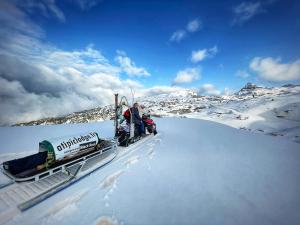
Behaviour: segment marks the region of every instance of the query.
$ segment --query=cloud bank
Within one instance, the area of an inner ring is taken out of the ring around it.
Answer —
[[[281,63],[281,59],[275,59],[271,57],[265,58],[256,57],[250,62],[249,66],[251,70],[257,73],[259,77],[265,80],[269,81],[273,81],[277,82],[286,81],[300,80],[300,59],[298,59],[292,62],[288,63]]]
[[[113,94],[117,92],[123,95],[130,95],[130,88],[135,89],[136,97],[155,92],[168,92],[167,88],[161,87],[148,89],[144,88],[142,84],[130,78],[121,78],[120,73],[125,71],[128,74],[134,76],[146,76],[150,75],[146,70],[141,67],[136,67],[134,62],[128,56],[118,54],[120,66],[115,65],[102,55],[103,54],[92,45],[88,45],[86,48],[72,51],[65,51],[43,41],[45,34],[44,30],[28,17],[33,6],[27,6],[25,1],[16,6],[16,1],[0,1],[2,12],[0,19],[0,83],[1,87],[0,94],[0,125],[7,125],[19,122],[24,122],[46,117],[58,116],[78,111],[105,105],[113,103]],[[49,2],[50,5],[56,3],[53,1],[43,1],[40,3]]]

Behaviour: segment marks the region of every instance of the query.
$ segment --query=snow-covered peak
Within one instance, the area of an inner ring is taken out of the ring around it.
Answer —
[[[253,95],[264,94],[268,90],[270,89],[260,86],[258,86],[252,83],[248,83],[236,93],[236,95],[241,96]]]

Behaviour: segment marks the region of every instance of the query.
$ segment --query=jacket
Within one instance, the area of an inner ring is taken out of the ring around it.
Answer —
[[[133,123],[137,125],[141,125],[142,120],[139,114],[139,110],[137,108],[133,107],[131,109],[133,121]]]

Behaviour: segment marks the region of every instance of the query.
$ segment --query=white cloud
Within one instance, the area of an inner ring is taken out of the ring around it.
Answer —
[[[150,88],[142,90],[142,96],[149,96],[162,94],[166,94],[175,93],[179,91],[185,90],[184,88],[176,86],[155,86]]]
[[[211,95],[215,96],[216,95],[220,95],[221,93],[221,91],[216,88],[213,84],[204,84],[199,88],[198,93],[200,95]]]
[[[236,76],[239,77],[244,78],[248,78],[250,76],[248,72],[244,70],[239,70],[236,72]]]
[[[141,67],[137,67],[133,61],[128,57],[124,51],[117,51],[117,55],[115,58],[116,62],[118,62],[123,71],[130,76],[142,77],[142,76],[146,77],[150,76],[150,74],[145,68]]]
[[[173,82],[174,85],[182,84],[186,83],[190,83],[201,78],[201,74],[199,68],[187,68],[183,70],[181,70],[178,72],[176,77]]]
[[[192,54],[191,61],[195,63],[199,62],[203,60],[207,57],[207,49],[201,49],[203,50],[192,51]]]
[[[34,14],[39,13],[43,16],[48,18],[50,17],[54,17],[58,19],[59,21],[64,22],[66,21],[65,16],[61,9],[56,5],[56,1],[54,0],[44,0],[36,1],[28,0],[24,0],[22,1],[18,1],[20,7],[30,14]]]
[[[232,95],[234,92],[235,91],[229,88],[225,87],[223,93],[223,94],[229,96],[227,95]]]
[[[232,22],[232,25],[241,25],[246,22],[248,21],[256,15],[261,13],[264,12],[261,2],[243,2],[233,7],[234,18]]]
[[[94,7],[99,4],[102,0],[70,0],[76,3],[82,10],[88,10],[93,7]]]
[[[217,52],[218,54],[218,50],[217,46],[215,46],[209,49],[209,53],[211,56],[215,56],[216,54]]]
[[[63,12],[56,6],[55,1],[56,0],[47,0],[46,2],[45,0],[45,5],[47,5],[49,11],[59,19],[60,21],[65,22],[65,16]]]
[[[172,35],[170,39],[170,41],[175,42],[179,42],[185,38],[186,36],[187,35],[185,30],[178,30],[176,31],[172,34]]]
[[[188,32],[195,32],[199,30],[200,28],[201,30],[201,22],[197,19],[195,19],[193,20],[188,23],[186,28]]]
[[[215,46],[209,49],[205,49],[194,51],[192,51],[191,61],[194,63],[197,63],[207,58],[211,58],[215,56],[217,54],[218,50],[217,46]]]
[[[300,80],[300,59],[295,60],[294,62],[286,63],[281,63],[281,59],[274,59],[270,57],[266,58],[255,57],[250,63],[249,68],[258,74],[258,76],[265,80],[272,81],[285,81]]]
[[[201,21],[199,19],[195,19],[190,21],[189,21],[187,25],[186,26],[186,30],[184,29],[179,29],[172,34],[170,38],[170,41],[173,42],[179,42],[186,38],[188,35],[188,33],[192,33],[197,31],[201,29],[202,27]]]

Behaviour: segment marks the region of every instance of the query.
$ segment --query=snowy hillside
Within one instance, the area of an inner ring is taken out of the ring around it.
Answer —
[[[296,142],[300,142],[300,86],[289,85],[276,88],[269,88],[259,87],[252,84],[248,84],[238,92],[234,94],[226,96],[198,96],[195,94],[181,95],[177,96],[165,95],[150,97],[143,100],[143,102],[150,110],[153,115],[168,117],[183,117],[210,120],[240,129],[261,133],[273,136],[283,136]]]
[[[238,129],[242,129],[258,133],[261,133],[273,136],[282,136],[296,142],[300,142],[300,86],[294,85],[288,85],[272,88],[260,87],[253,84],[248,84],[236,93],[230,95],[216,96],[201,96],[197,94],[196,90],[184,90],[179,92],[168,94],[164,94],[138,99],[137,100],[145,105],[150,111],[152,115],[159,117],[184,117],[209,120],[228,125]],[[114,113],[112,105],[104,107],[71,114],[64,117],[44,119],[27,123],[18,125],[28,125],[72,123],[81,123],[108,120],[114,117]]]
[[[281,137],[276,137],[253,133],[205,120],[176,118],[160,118],[155,120],[158,125],[159,135],[127,152],[123,149],[113,162],[23,213],[15,216],[13,220],[9,221],[8,225],[25,224],[58,224],[65,225],[82,224],[86,225],[117,224],[225,224],[231,225],[238,224],[284,224],[295,225],[299,224],[300,197],[299,193],[300,183],[300,157],[299,144]],[[38,150],[38,141],[51,137],[89,131],[98,131],[102,136],[111,137],[113,133],[113,126],[111,121],[87,124],[0,128],[0,157],[2,161],[31,153]],[[283,109],[278,108],[277,112],[281,113]]]

